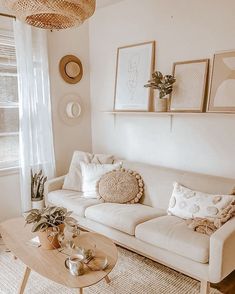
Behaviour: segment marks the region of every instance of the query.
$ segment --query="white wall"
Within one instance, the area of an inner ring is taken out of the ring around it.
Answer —
[[[48,43],[49,55],[50,73],[51,85],[52,103],[53,127],[57,174],[60,175],[67,173],[71,159],[74,150],[80,149],[78,150],[91,151],[91,129],[90,106],[89,79],[89,44],[88,23],[85,23],[78,28],[59,31],[48,32]],[[82,80],[77,84],[72,85],[65,82],[61,77],[59,71],[59,62],[62,57],[69,54],[77,56],[82,61],[84,73]],[[61,118],[59,112],[59,106],[61,101],[68,94],[76,94],[80,96],[82,104],[82,115],[77,124],[72,126],[66,125]]]
[[[0,222],[7,219],[20,216],[21,214],[21,209],[20,190],[19,175],[18,173],[10,174],[5,173],[5,174],[1,173],[0,178]]]
[[[116,57],[116,49],[120,46],[153,40],[157,41],[156,60],[157,68],[166,74],[172,72],[172,63],[176,61],[206,58],[212,58],[214,51],[235,49],[235,40],[233,30],[235,23],[234,13],[235,9],[235,2],[231,0],[179,0],[175,1],[169,0],[126,0],[114,5],[97,10],[90,22],[90,55],[92,118],[92,128],[93,148],[94,152],[102,152],[113,153],[130,160],[134,160],[204,173],[231,177],[235,178],[235,134],[234,130],[235,122],[235,116],[223,115],[209,116],[205,115],[193,116],[188,115],[173,117],[172,126],[169,117],[155,116],[154,117],[121,115],[115,118],[111,115],[103,114],[101,110],[111,110],[113,106]]]
[[[119,2],[124,0],[96,0],[96,8],[100,8],[110,5],[117,4],[115,3]]]

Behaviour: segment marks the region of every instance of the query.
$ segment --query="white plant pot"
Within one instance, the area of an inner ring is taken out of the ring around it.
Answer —
[[[45,204],[44,206],[44,200],[41,200],[37,201],[32,201],[32,209],[39,209],[39,210],[43,208],[44,208]]]
[[[161,99],[157,97],[156,96],[154,100],[155,108],[155,112],[167,112],[167,103],[168,99],[164,98]]]

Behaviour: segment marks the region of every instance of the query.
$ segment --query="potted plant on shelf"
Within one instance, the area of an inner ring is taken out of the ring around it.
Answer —
[[[32,208],[35,209],[42,209],[44,206],[44,187],[46,180],[47,182],[47,177],[43,176],[42,171],[41,169],[39,172],[40,173],[35,173],[34,175],[31,169],[31,194]]]
[[[49,206],[40,210],[38,209],[33,209],[26,213],[26,217],[25,218],[26,224],[33,224],[31,231],[37,234],[39,238],[42,248],[47,249],[55,249],[60,247],[60,243],[59,240],[63,240],[64,232],[65,225],[73,229],[75,228],[78,232],[78,225],[77,220],[70,216],[72,213],[70,210],[68,213],[67,209],[62,207]]]
[[[159,71],[157,71],[152,74],[152,79],[147,82],[149,83],[144,86],[145,87],[149,87],[154,90],[158,90],[158,94],[159,93],[157,97],[156,96],[154,97],[155,111],[164,112],[168,111],[167,110],[167,96],[172,92],[173,88],[173,84],[175,83],[176,79],[171,75],[167,75],[163,76],[163,74]]]

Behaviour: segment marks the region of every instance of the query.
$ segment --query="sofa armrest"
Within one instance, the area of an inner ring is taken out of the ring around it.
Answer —
[[[229,274],[235,269],[235,217],[231,219],[213,234],[211,235],[210,242],[210,247],[209,268],[209,272],[210,282],[217,283],[219,282]]]
[[[45,183],[44,190],[45,203],[47,203],[47,197],[48,193],[53,191],[62,189],[62,188],[64,182],[65,176],[66,175],[55,178],[49,180]]]

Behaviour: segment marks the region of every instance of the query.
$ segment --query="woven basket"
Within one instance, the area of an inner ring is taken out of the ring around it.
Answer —
[[[81,25],[86,19],[93,15],[95,10],[96,2],[95,0],[5,0],[4,5],[15,13],[16,17],[30,25],[41,28],[46,29],[64,29],[72,27]]]

